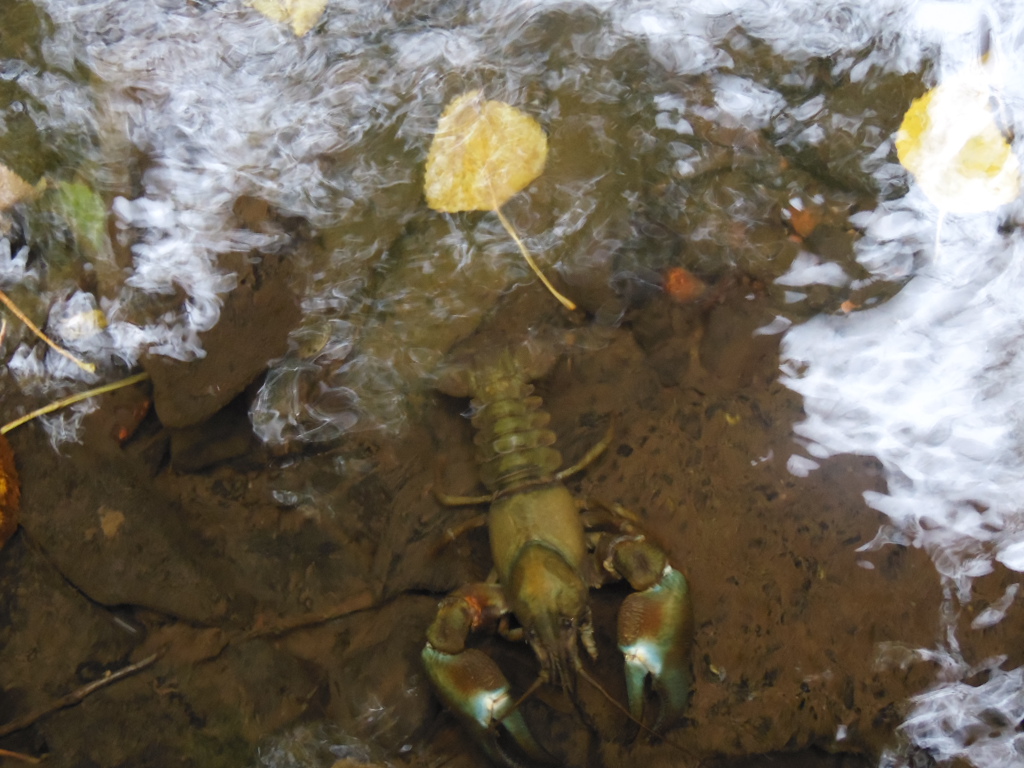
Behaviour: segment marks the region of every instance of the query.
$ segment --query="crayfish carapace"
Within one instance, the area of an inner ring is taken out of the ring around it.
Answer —
[[[488,581],[464,586],[442,600],[422,652],[427,672],[441,700],[465,722],[489,757],[505,765],[522,765],[522,758],[551,764],[552,758],[529,730],[504,674],[488,655],[466,645],[472,631],[495,627],[503,637],[530,643],[541,670],[533,689],[546,682],[563,688],[574,699],[579,676],[592,680],[580,659],[579,646],[594,660],[597,656],[588,590],[614,580],[626,580],[635,591],[626,598],[619,611],[618,644],[624,655],[629,711],[636,722],[643,722],[646,682],[649,678],[660,705],[652,730],[662,729],[680,718],[687,702],[691,682],[689,659],[693,623],[686,578],[668,563],[665,553],[646,539],[634,516],[619,507],[582,510],[562,481],[594,460],[610,442],[610,436],[572,467],[559,471],[561,460],[547,414],[529,382],[544,373],[554,358],[527,347],[485,354],[485,364],[449,370],[439,378],[439,389],[456,397],[471,397],[481,480],[490,493],[477,497],[453,497],[434,489],[439,500],[447,505],[490,504],[489,512],[460,527],[464,529],[487,524],[495,573]]]

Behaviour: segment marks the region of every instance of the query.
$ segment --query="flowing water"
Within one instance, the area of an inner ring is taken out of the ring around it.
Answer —
[[[544,268],[583,309],[572,324],[574,360],[615,344],[623,328],[634,334],[662,385],[694,398],[682,372],[693,355],[664,345],[668,336],[697,334],[704,364],[717,357],[713,301],[700,309],[699,332],[663,294],[664,276],[681,267],[705,280],[722,307],[756,302],[746,339],[779,346],[768,376],[801,397],[803,410],[768,452],[748,459],[777,466],[779,484],[810,482],[838,455],[873,457],[883,481],[865,491],[863,513],[881,513],[873,540],[849,542],[844,553],[868,570],[871,555],[909,547],[928,553],[939,587],[928,610],[938,626],[929,642],[905,641],[905,656],[932,665],[887,727],[895,739],[869,756],[884,766],[961,759],[983,768],[1024,762],[1024,690],[1012,647],[979,657],[962,649],[965,611],[977,580],[1001,570],[1007,585],[967,622],[976,632],[993,628],[1013,612],[1024,562],[1024,414],[1020,407],[1024,212],[1020,199],[976,214],[934,204],[899,163],[894,142],[904,111],[928,89],[973,67],[988,81],[998,125],[1010,135],[1024,117],[1024,9],[1010,0],[987,2],[864,0],[743,0],[598,2],[331,0],[315,27],[301,37],[239,1],[101,0],[5,0],[0,15],[0,163],[44,189],[3,214],[0,286],[67,347],[101,366],[94,376],[46,349],[16,322],[7,326],[1,387],[11,414],[143,365],[154,374],[157,416],[169,427],[191,428],[232,400],[273,465],[254,487],[283,509],[331,508],[338,481],[363,488],[376,458],[338,447],[378,440],[400,444],[431,410],[431,376],[453,347],[500,316],[509,336],[568,325],[552,308],[517,314],[508,299],[534,280],[495,215],[434,213],[422,200],[423,168],[439,116],[449,100],[470,89],[517,106],[542,123],[552,147],[545,173],[504,209]],[[41,421],[54,453],[80,440],[93,400]],[[212,380],[160,379],[160,367],[209,359],[253,347],[257,362],[221,363]],[[198,402],[219,386],[231,391],[199,417],[168,393],[169,382]],[[848,724],[839,723],[796,747],[842,748]],[[290,746],[284,739],[263,750],[262,764],[289,765]],[[396,527],[381,509],[351,540]],[[420,575],[408,580],[413,594],[442,591]],[[254,314],[226,297],[251,289]],[[677,320],[654,322],[659,305]],[[238,330],[214,342],[217,327]]]

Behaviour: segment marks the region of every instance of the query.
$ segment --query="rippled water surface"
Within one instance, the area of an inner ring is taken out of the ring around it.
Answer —
[[[780,340],[780,379],[804,401],[785,460],[787,479],[811,476],[830,457],[852,453],[877,458],[887,486],[864,497],[886,520],[863,554],[901,545],[926,550],[942,582],[938,637],[914,653],[935,663],[935,678],[907,705],[897,729],[904,743],[874,757],[895,766],[915,749],[941,761],[959,757],[984,768],[1024,761],[1018,724],[1024,716],[1021,673],[999,657],[966,658],[954,622],[977,580],[997,567],[1024,572],[1024,414],[1021,410],[1024,256],[1021,200],[972,215],[938,208],[899,163],[893,141],[905,110],[924,91],[983,60],[999,124],[1011,136],[1024,115],[1024,10],[1014,2],[765,1],[496,2],[331,0],[319,22],[303,37],[239,2],[6,0],[0,32],[0,161],[41,191],[3,214],[0,286],[70,348],[100,366],[92,376],[45,348],[13,321],[6,330],[2,390],[21,409],[163,358],[189,362],[208,355],[205,335],[238,310],[225,297],[272,274],[300,306],[264,376],[239,382],[253,431],[274,453],[296,457],[359,435],[401,436],[418,419],[435,369],[456,343],[472,335],[512,293],[535,280],[496,217],[485,213],[440,214],[426,208],[421,187],[428,148],[444,104],[471,88],[518,107],[541,123],[551,143],[547,168],[503,209],[557,285],[581,305],[582,326],[600,331],[628,327],[634,312],[663,299],[665,275],[683,267],[712,287],[756,294],[771,311],[755,334]],[[82,420],[93,405],[84,403],[43,423],[54,449],[80,438]],[[973,621],[980,630],[1000,622],[1018,595],[1016,582]],[[273,498],[290,504],[302,496],[282,480]],[[508,320],[536,331],[542,317]]]

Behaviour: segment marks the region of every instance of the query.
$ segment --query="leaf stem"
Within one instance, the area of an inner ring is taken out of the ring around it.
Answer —
[[[70,352],[64,349],[58,345],[52,340],[22,312],[4,292],[0,290],[0,302],[13,314],[20,320],[36,335],[58,353],[70,360],[84,370],[90,373],[95,373],[95,365],[81,360]]]
[[[530,253],[511,224],[502,213],[499,207],[495,206],[494,210],[505,229],[515,242],[528,264],[544,285],[552,294],[556,298],[569,310],[575,310],[577,305],[558,291],[550,282],[542,272],[533,259]]]
[[[112,383],[71,395],[35,410],[5,425],[0,428],[0,435],[4,434],[25,423],[37,417],[60,409],[91,397],[135,384],[148,379],[150,374],[143,372]]]

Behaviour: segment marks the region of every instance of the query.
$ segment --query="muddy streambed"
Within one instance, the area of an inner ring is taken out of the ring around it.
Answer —
[[[850,452],[820,428],[845,418],[870,439],[870,409],[853,407],[860,358],[834,361],[849,340],[899,337],[887,317],[936,276],[929,248],[940,239],[891,142],[907,105],[935,83],[942,57],[912,34],[902,5],[793,4],[793,8],[604,4],[333,2],[303,37],[238,2],[11,2],[0,37],[0,161],[35,190],[0,212],[0,286],[64,344],[100,365],[97,377],[83,374],[10,321],[1,342],[3,423],[56,397],[142,369],[151,380],[10,432],[23,492],[20,529],[0,552],[0,724],[17,719],[128,664],[159,654],[153,665],[0,739],[0,748],[45,758],[50,766],[476,766],[483,756],[428,689],[418,656],[440,597],[490,572],[485,532],[477,528],[446,544],[446,533],[474,511],[439,505],[430,489],[479,494],[467,402],[434,391],[437,367],[467,347],[494,349],[540,340],[559,352],[555,367],[536,382],[568,465],[614,429],[608,451],[567,483],[577,498],[624,504],[690,579],[696,627],[692,661],[695,684],[685,720],[660,741],[642,737],[596,689],[580,688],[582,716],[559,691],[543,689],[522,705],[527,722],[565,766],[928,766],[928,734],[956,736],[935,755],[964,754],[975,743],[1013,749],[1015,694],[977,706],[970,719],[915,720],[914,696],[945,682],[976,691],[1010,678],[1022,661],[1014,554],[930,546],[928,533],[957,527],[941,514],[884,516],[880,500],[947,475],[897,471],[903,443],[866,439]],[[581,305],[570,313],[537,283],[493,214],[439,214],[423,205],[423,167],[436,122],[448,100],[477,88],[519,107],[542,125],[551,149],[543,174],[503,209],[559,288]],[[1020,230],[1019,209],[995,219],[945,222],[947,247],[959,237],[997,278]],[[613,633],[621,587],[594,593],[598,678],[619,703],[626,691]],[[527,648],[480,636],[520,692],[537,670]],[[891,432],[946,452],[942,430]],[[961,518],[1000,512],[981,495],[967,495]],[[1014,534],[1013,516],[971,530]],[[821,385],[822,359],[842,374]],[[993,367],[1013,371],[1011,351]],[[1010,336],[1020,324],[991,322]]]
[[[429,492],[442,456],[447,490],[471,494],[476,487],[466,403],[430,395],[419,418],[397,440],[368,435],[299,457],[275,457],[255,441],[229,461],[193,473],[175,469],[165,430],[152,414],[122,447],[111,429],[146,393],[141,390],[111,395],[86,421],[82,441],[55,454],[39,430],[28,427],[12,434],[24,490],[23,531],[6,547],[2,563],[4,719],[24,713],[129,661],[163,651],[155,666],[4,740],[4,747],[48,755],[49,765],[245,765],[285,750],[319,756],[309,762],[265,762],[276,765],[330,764],[331,753],[398,765],[480,765],[481,758],[430,695],[417,659],[438,596],[489,571],[485,540],[478,530],[443,548],[444,531],[466,513],[439,506]],[[615,438],[607,454],[569,485],[577,495],[621,502],[636,511],[692,582],[697,630],[693,655],[695,689],[685,723],[669,735],[676,747],[626,742],[627,725],[599,699],[582,692],[601,732],[585,731],[562,696],[547,692],[525,706],[531,719],[569,765],[692,765],[779,752],[772,765],[860,764],[807,750],[863,755],[863,765],[893,743],[909,697],[930,682],[936,669],[911,655],[939,632],[940,583],[926,555],[910,547],[858,553],[882,521],[861,500],[862,490],[883,487],[875,460],[864,457],[837,457],[803,479],[785,470],[801,401],[777,382],[777,337],[752,334],[772,313],[755,286],[736,284],[711,305],[680,305],[658,296],[619,327],[596,331],[557,314],[547,293],[531,286],[513,293],[481,332],[498,344],[514,341],[508,320],[527,316],[574,339],[554,371],[538,384],[567,457],[580,457],[615,417]],[[614,649],[614,610],[622,592],[610,589],[596,598],[601,679],[623,698],[620,661]],[[528,685],[535,670],[527,650],[485,640],[519,686]],[[968,642],[999,647],[1021,629],[1011,618],[984,633],[964,632]],[[228,420],[203,430],[202,448],[239,439]],[[1005,573],[980,582],[977,600],[1003,592]],[[294,488],[286,503],[274,502],[272,488]]]

